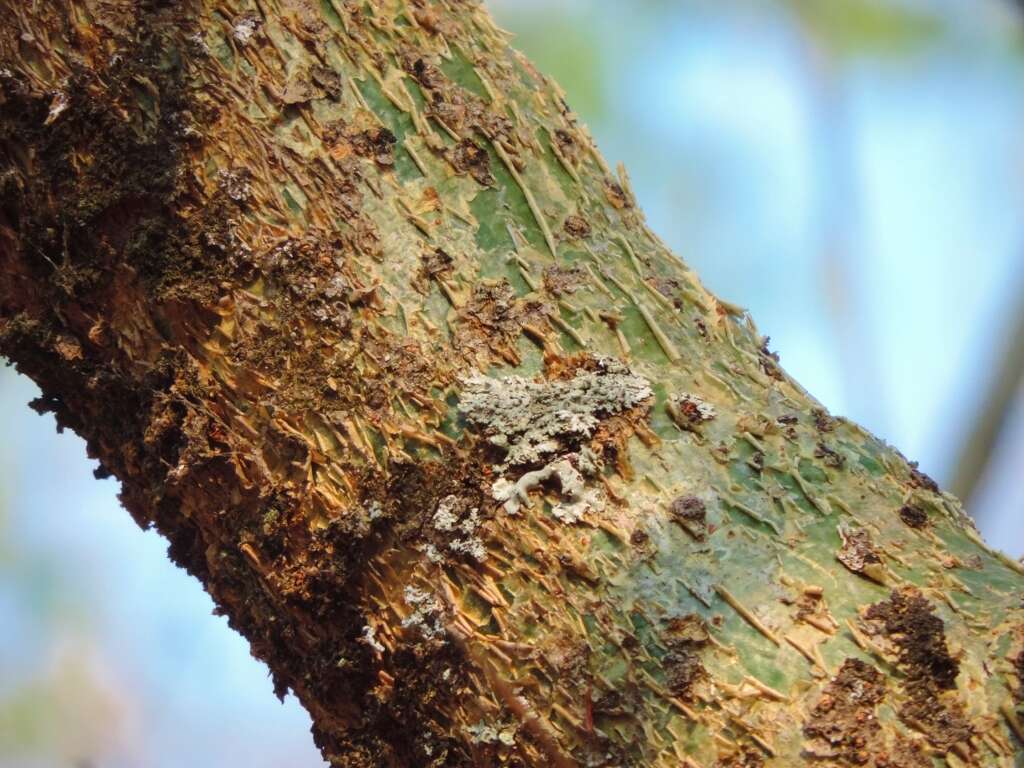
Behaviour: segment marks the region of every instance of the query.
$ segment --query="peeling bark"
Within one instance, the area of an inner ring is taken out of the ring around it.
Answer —
[[[479,5],[469,0],[231,0],[76,0],[34,5],[0,0],[0,351],[43,389],[33,406],[84,437],[101,474],[119,477],[124,505],[142,527],[155,527],[170,541],[169,557],[197,577],[273,675],[278,694],[293,690],[312,715],[317,745],[338,766],[713,766],[1022,764],[1020,698],[1024,653],[1021,565],[983,545],[959,504],[889,446],[825,410],[786,375],[744,311],[713,297],[645,225],[624,170],[611,171],[555,86],[513,50]]]

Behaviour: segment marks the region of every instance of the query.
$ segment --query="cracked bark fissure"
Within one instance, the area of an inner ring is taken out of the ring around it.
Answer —
[[[844,419],[833,418],[783,372],[742,310],[714,298],[645,225],[624,171],[610,170],[554,85],[514,51],[478,4],[461,0],[230,0],[71,0],[43,5],[0,0],[0,348],[44,393],[33,405],[84,437],[102,473],[118,477],[127,511],[168,538],[170,558],[201,580],[221,611],[271,669],[278,692],[293,691],[313,716],[315,741],[338,766],[557,766],[1022,765],[1023,568],[982,544],[959,504],[891,448]]]

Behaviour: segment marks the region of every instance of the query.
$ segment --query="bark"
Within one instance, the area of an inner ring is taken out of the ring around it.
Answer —
[[[170,558],[196,576],[273,675],[279,694],[292,690],[312,714],[317,745],[338,766],[640,766],[1021,765],[1022,567],[983,545],[959,504],[895,451],[853,424],[831,416],[785,374],[744,311],[714,298],[645,225],[623,170],[610,170],[554,85],[514,51],[478,4],[467,0],[230,0],[65,0],[55,3],[0,2],[0,351],[39,384],[44,395],[32,405],[83,436],[100,469],[121,479],[123,504],[142,527],[155,526],[169,541]]]

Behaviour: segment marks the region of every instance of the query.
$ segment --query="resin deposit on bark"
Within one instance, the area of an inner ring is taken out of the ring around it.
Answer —
[[[1022,568],[982,544],[958,503],[895,451],[849,422],[829,415],[790,378],[742,310],[711,295],[646,226],[624,170],[611,171],[555,86],[515,52],[478,3],[467,0],[184,0],[75,0],[33,4],[0,0],[0,351],[41,385],[37,406],[85,437],[101,473],[117,475],[128,512],[169,539],[171,558],[194,574],[272,672],[279,693],[292,689],[309,710],[323,755],[339,766],[787,766],[803,764],[1010,766],[1021,761]]]

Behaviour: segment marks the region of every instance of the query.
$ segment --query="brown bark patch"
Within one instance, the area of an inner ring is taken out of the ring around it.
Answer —
[[[512,157],[514,163],[518,163],[519,149],[532,142],[519,136],[515,123],[503,112],[494,108],[479,97],[447,77],[440,68],[419,52],[409,49],[399,56],[403,69],[411,75],[423,89],[427,102],[426,114],[435,116],[453,131],[463,137],[459,147],[468,141],[467,149],[470,145],[483,153],[475,143],[464,138],[476,130],[491,141],[499,141]],[[449,152],[449,161],[454,163],[455,154]]]
[[[918,469],[918,462],[909,462],[910,472],[910,483],[913,487],[929,491],[936,494],[940,493],[940,489],[938,485],[930,476]]]
[[[959,667],[958,661],[951,656],[946,645],[943,621],[934,614],[934,609],[925,597],[915,588],[908,587],[892,592],[889,599],[870,606],[864,614],[866,620],[872,624],[876,634],[882,632],[898,649],[898,662],[911,678],[931,680],[941,690],[954,690]]]
[[[702,618],[695,614],[689,614],[684,616],[670,619],[663,637],[668,651],[661,661],[666,677],[667,687],[674,695],[684,700],[690,701],[694,699],[696,686],[708,676],[699,652],[710,642],[706,626]]]
[[[1018,701],[1024,702],[1024,649],[1017,656],[1014,662],[1014,673],[1017,675],[1018,683],[1015,694]]]
[[[356,154],[363,157],[371,158],[379,165],[385,167],[392,167],[395,161],[394,150],[397,140],[394,134],[387,128],[378,126],[362,131],[353,134],[351,138],[352,147]]]
[[[417,278],[417,288],[426,293],[431,280],[444,280],[454,272],[454,258],[440,247],[421,255],[421,266]]]
[[[813,422],[816,428],[820,432],[832,432],[835,428],[836,420],[827,413],[824,409],[818,408],[814,408],[812,411]]]
[[[706,514],[706,505],[699,497],[692,495],[684,495],[676,498],[669,504],[669,511],[673,520],[698,540],[702,540],[705,536],[707,531]]]
[[[561,128],[554,131],[554,142],[560,153],[572,166],[578,164],[582,150],[577,139],[570,131]]]
[[[605,181],[604,189],[607,200],[613,207],[619,210],[627,209],[632,207],[632,202],[620,184],[609,179]]]
[[[581,216],[573,214],[568,216],[563,223],[563,229],[570,238],[577,239],[587,238],[591,233],[591,228],[589,222]]]
[[[490,169],[490,157],[486,150],[470,139],[462,139],[449,153],[449,161],[454,169],[460,173],[467,173],[483,186],[491,186],[495,181]]]
[[[577,266],[568,267],[558,266],[550,266],[545,269],[543,274],[544,286],[547,292],[557,297],[573,293],[583,285],[587,276],[586,270]]]
[[[477,284],[469,300],[459,311],[453,342],[453,346],[468,358],[482,364],[490,360],[495,353],[506,362],[516,362],[520,359],[515,347],[523,328],[527,324],[540,327],[545,322],[548,309],[543,303],[533,300],[520,300],[507,280],[503,279],[497,282]]]
[[[884,637],[895,647],[898,667],[905,676],[902,686],[906,700],[898,712],[900,719],[925,734],[932,745],[944,751],[962,747],[975,733],[955,692],[959,663],[950,653],[946,643],[943,621],[935,615],[933,607],[915,587],[894,590],[888,600],[870,606],[864,613],[868,633]]]
[[[884,676],[874,667],[858,659],[849,658],[843,664],[835,678],[827,685],[803,728],[804,734],[812,740],[814,757],[837,758],[856,765],[864,765],[869,761],[872,748],[879,739],[881,727],[874,712],[885,696]]]
[[[758,349],[758,354],[759,364],[763,372],[772,378],[781,381],[783,378],[783,373],[779,364],[780,360],[779,353],[769,350],[770,336],[764,336]],[[824,447],[820,443],[819,448]]]
[[[924,528],[928,523],[928,515],[924,510],[917,506],[910,504],[901,507],[898,514],[903,523],[912,528],[917,529]]]
[[[834,469],[842,469],[845,465],[846,461],[845,457],[824,443],[818,443],[815,450],[814,456],[822,461],[825,465]]]

